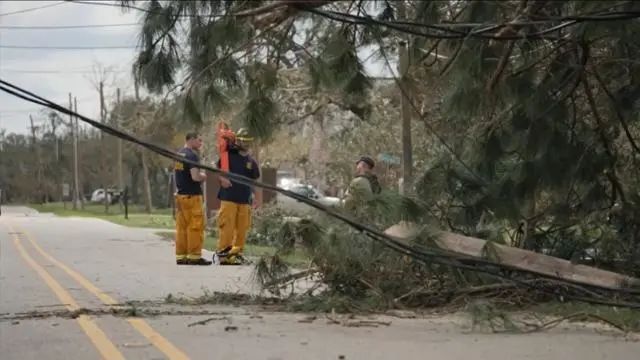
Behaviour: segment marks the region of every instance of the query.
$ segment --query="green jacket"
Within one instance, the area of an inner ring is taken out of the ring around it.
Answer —
[[[345,207],[348,209],[355,209],[358,204],[371,199],[373,195],[381,192],[381,188],[376,176],[371,174],[367,174],[365,175],[360,175],[354,178],[349,185],[345,202]]]

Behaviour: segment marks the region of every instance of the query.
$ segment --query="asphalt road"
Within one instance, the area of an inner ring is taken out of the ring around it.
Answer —
[[[363,318],[341,319],[336,323],[323,315],[308,318],[302,314],[275,313],[244,307],[207,305],[191,306],[164,303],[164,299],[170,294],[175,297],[199,297],[209,290],[251,294],[258,292],[251,280],[251,267],[207,267],[175,266],[172,243],[161,239],[148,230],[132,229],[95,219],[81,218],[60,218],[19,207],[3,207],[0,219],[0,359],[191,359],[206,358],[243,359],[477,359],[595,359],[636,360],[640,355],[640,344],[614,332],[592,327],[559,327],[549,331],[530,335],[497,335],[466,332],[466,319],[459,317],[415,318],[410,319],[386,316],[364,319],[380,323],[357,322]],[[157,316],[149,317],[125,316],[121,309],[155,311]]]

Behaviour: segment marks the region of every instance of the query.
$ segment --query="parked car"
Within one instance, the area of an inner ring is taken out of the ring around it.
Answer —
[[[288,190],[295,193],[316,201],[323,205],[330,207],[340,206],[341,201],[339,198],[326,196],[316,188],[310,185],[301,184],[297,184],[290,187]],[[277,194],[276,200],[277,206],[284,210],[299,214],[307,213],[313,209],[313,207],[289,197],[285,196],[281,194]]]

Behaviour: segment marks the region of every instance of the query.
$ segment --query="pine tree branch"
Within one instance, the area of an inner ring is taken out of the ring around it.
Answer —
[[[243,17],[250,17],[254,16],[261,15],[272,12],[278,9],[288,6],[287,1],[280,1],[264,5],[257,8],[241,11],[232,15],[239,18]]]
[[[541,9],[547,1],[545,0],[536,0],[529,2],[525,0],[520,3],[518,13],[512,21],[495,36],[498,37],[503,37],[508,32],[515,34],[512,25],[518,22],[523,17],[530,17]],[[504,71],[514,49],[516,42],[517,41],[511,40],[508,45],[507,51],[502,56],[494,73],[489,82],[488,89],[491,93],[495,88]],[[557,45],[554,50],[540,60],[538,61],[543,61],[548,56],[554,53],[561,45]]]
[[[640,149],[634,140],[627,124],[622,113],[617,105],[614,97],[605,84],[595,67],[592,72],[594,76],[598,82],[603,91],[604,91],[611,102],[617,117],[621,124],[629,141],[633,148],[637,153],[640,153]]]
[[[619,193],[620,196],[623,202],[626,203],[626,197],[622,186],[616,174],[615,166],[617,159],[611,148],[611,144],[604,133],[604,123],[597,109],[597,105],[587,79],[583,73],[582,80],[583,88],[593,115],[598,125],[597,133],[604,146],[605,151],[610,159],[611,159],[610,170],[606,172],[606,176],[610,181],[614,189],[614,193]]]
[[[279,42],[278,41],[278,46],[274,46],[276,49],[276,56],[275,54],[276,62],[276,68],[280,68],[280,61],[285,62],[285,66],[288,68],[293,66],[286,57],[286,55],[282,56],[284,46],[283,45],[286,40],[289,39],[289,35],[291,31],[294,27],[293,26],[295,22],[294,19],[290,19],[282,36]]]
[[[572,41],[567,39],[563,39],[563,40],[555,44],[555,46],[549,52],[538,59],[529,64],[517,69],[512,73],[508,76],[514,77],[519,75],[529,70],[538,65],[553,55],[558,51],[563,48],[561,47]]]
[[[239,18],[250,17],[255,17],[254,24],[256,28],[261,28],[270,24],[283,22],[303,9],[310,9],[320,7],[336,0],[282,0],[275,3],[267,4],[257,8],[243,11],[231,15]]]
[[[250,39],[223,56],[213,61],[206,66],[199,72],[196,75],[190,74],[185,77],[181,83],[175,85],[170,89],[168,90],[163,99],[164,102],[169,95],[180,88],[183,92],[188,81],[189,84],[185,91],[190,92],[194,86],[200,79],[203,74],[210,69],[223,61],[227,60],[238,52],[245,50],[251,47],[258,39],[263,37],[281,23],[277,23],[264,30],[259,34]]]
[[[274,12],[275,11],[287,7],[296,7],[296,8],[301,6],[306,7],[308,6],[313,7],[317,7],[322,6],[326,4],[336,0],[281,0],[276,2],[264,5],[260,7],[252,9],[241,11],[237,13],[233,14],[233,16],[238,17],[249,17],[261,15]]]
[[[178,20],[180,19],[183,8],[182,3],[179,4],[175,16],[171,23],[157,39],[151,44],[150,49],[154,49],[158,42],[162,40],[164,46],[164,40],[171,30],[173,30]]]
[[[439,75],[441,76],[445,75],[458,57],[466,41],[462,40],[461,39],[458,46],[453,54],[445,64],[441,70]]]
[[[487,89],[491,93],[493,92],[497,84],[505,70],[509,61],[509,59],[515,47],[516,41],[509,41],[508,46],[506,50],[500,60],[493,75],[491,77],[489,81]]]

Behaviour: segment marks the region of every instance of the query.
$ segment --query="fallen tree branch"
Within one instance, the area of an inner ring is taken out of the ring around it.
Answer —
[[[281,278],[275,279],[269,282],[264,285],[266,287],[283,286],[290,282],[301,279],[319,272],[319,270],[315,268],[310,269],[291,274]]]
[[[205,325],[210,322],[212,321],[223,320],[229,320],[229,318],[225,316],[226,317],[214,317],[191,323],[186,326],[190,327],[198,325]]]
[[[526,326],[533,327],[533,329],[527,330],[521,330],[520,332],[527,334],[551,329],[558,326],[563,322],[568,320],[577,319],[581,319],[585,320],[590,318],[606,324],[611,326],[616,329],[624,333],[630,332],[622,326],[602,316],[590,313],[582,312],[578,312],[555,319],[539,325],[526,322],[522,322]],[[508,331],[500,331],[503,332],[510,332]]]
[[[350,327],[378,327],[378,325],[388,326],[392,325],[390,321],[385,321],[365,320],[361,320],[357,321],[348,321],[343,323],[343,326]]]

